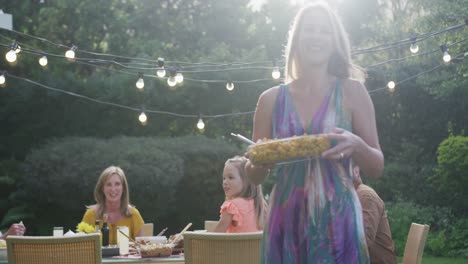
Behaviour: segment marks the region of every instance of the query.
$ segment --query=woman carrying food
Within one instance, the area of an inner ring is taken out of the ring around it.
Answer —
[[[270,209],[268,221],[264,229],[262,263],[369,263],[369,255],[367,249],[362,220],[362,212],[348,168],[351,161],[357,164],[367,176],[378,177],[383,170],[384,158],[380,149],[376,126],[374,108],[366,89],[362,83],[364,74],[351,61],[349,40],[337,15],[325,3],[316,3],[305,7],[298,12],[291,29],[286,50],[285,85],[268,89],[259,98],[254,118],[253,135],[254,141],[264,138],[284,138],[303,135],[324,134],[325,139],[330,141],[332,146],[319,156],[305,160],[277,165],[277,180],[269,199]],[[250,161],[247,165],[248,173],[253,182],[260,183],[267,176],[270,166],[256,165]]]

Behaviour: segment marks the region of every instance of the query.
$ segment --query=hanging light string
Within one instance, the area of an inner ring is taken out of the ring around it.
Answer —
[[[420,42],[429,38],[435,36],[458,29],[462,28],[468,24],[465,22],[460,24],[456,25],[437,31],[416,35],[409,38],[390,43],[388,43],[368,48],[362,49],[356,49],[352,51],[352,55],[356,55],[381,51],[406,46],[413,43]]]
[[[178,72],[183,73],[199,73],[222,72],[234,71],[247,70],[271,70],[275,68],[271,66],[261,66],[239,67],[239,66],[259,64],[260,63],[265,63],[268,61],[263,61],[261,62],[233,63],[223,64],[218,65],[215,67],[224,66],[235,66],[236,68],[213,69],[203,70],[178,70]],[[159,70],[165,68],[157,67],[134,67],[112,60],[107,60],[92,58],[80,57],[78,58],[73,58],[77,61],[83,61],[91,63],[95,63],[100,65],[107,64],[113,64],[123,68],[129,69],[140,70]],[[52,57],[66,58],[67,57],[62,55],[36,50],[38,49],[30,48],[28,49],[22,48],[22,52],[39,55],[51,56]],[[204,67],[214,67],[211,65],[202,65],[198,66],[192,66],[184,67],[183,69],[197,68]],[[0,38],[2,38],[12,42],[13,40],[4,36],[0,34]],[[1,43],[0,46],[3,46],[9,48],[10,44]],[[24,47],[30,46],[24,43],[23,43],[19,43]]]
[[[364,49],[355,49],[351,54],[356,55],[366,53],[371,53],[399,47],[407,45],[415,42],[419,42],[431,37],[455,30],[463,27],[467,25],[467,22],[456,25],[437,31],[422,34],[405,39],[397,41],[391,43],[387,43],[372,47]],[[95,56],[103,56],[123,59],[137,61],[142,61],[149,62],[155,64],[159,61],[158,60],[124,56],[106,53],[92,52],[84,50],[79,49],[79,52]],[[70,47],[65,45],[48,40],[47,39],[35,36],[25,33],[14,30],[5,29],[1,29],[20,35],[35,39],[45,43],[54,45],[58,47],[65,48],[69,49]],[[200,62],[196,63],[189,62],[175,61],[166,61],[170,64],[189,65],[195,65],[199,66],[204,65],[211,65],[217,68],[219,64],[213,63]],[[112,59],[112,61],[106,60],[112,63],[119,63]]]
[[[0,71],[1,73],[0,78],[4,84],[7,77],[27,82],[46,89],[65,94],[71,96],[78,97],[78,98],[96,103],[115,107],[133,111],[141,112],[143,109],[101,100],[90,97],[76,93],[56,88],[51,87],[47,85],[22,77],[11,74],[4,71]],[[205,118],[218,118],[234,116],[251,115],[255,112],[254,111],[238,112],[234,113],[218,114],[213,115],[197,114],[183,114],[166,111],[158,110],[144,109],[144,112],[148,113],[161,114],[184,118],[200,118],[201,115]],[[422,75],[433,71],[445,65],[442,63],[432,68],[414,75],[402,80],[395,83],[395,85],[400,85],[408,81],[416,78]],[[462,60],[468,56],[468,52],[464,52],[454,57],[453,60]],[[368,92],[371,96],[376,93],[383,90],[387,89],[387,87],[381,87]]]
[[[43,88],[75,97],[85,100],[104,105],[107,105],[132,111],[141,112],[143,108],[138,108],[124,105],[111,102],[105,101],[80,94],[56,88],[34,81],[30,79],[18,76],[8,73],[4,73],[6,77],[27,82]],[[183,114],[166,111],[160,110],[145,109],[145,113],[163,114],[177,117],[188,118],[197,118],[200,116],[197,114]],[[249,115],[254,113],[254,111],[249,111],[245,112],[240,112],[221,114],[210,115],[204,114],[203,115],[204,118],[219,118],[233,116]]]
[[[153,65],[158,63],[158,61],[153,59],[149,59],[137,57],[131,57],[118,55],[107,53],[92,52],[80,49],[79,48],[79,52],[91,55],[97,56],[101,56],[117,58],[128,60],[138,61],[142,61],[152,63],[148,65]],[[24,36],[38,40],[44,43],[50,44],[61,48],[70,49],[70,46],[64,45],[65,44],[56,43],[47,39],[39,37],[29,34],[17,31],[12,29],[0,28],[0,30],[3,30],[15,33],[16,34]],[[221,63],[205,62],[200,62],[192,63],[194,62],[172,61],[166,61],[166,63],[174,64],[187,65],[193,65],[198,67],[202,65],[207,66],[211,66],[226,65],[225,63],[219,64]],[[247,63],[243,62],[240,64],[255,64],[262,63],[265,61],[259,61],[257,62],[251,62]],[[115,60],[107,60],[106,61],[112,62]],[[233,62],[232,65],[237,63]]]
[[[92,63],[97,61],[94,59],[75,58],[75,63],[89,66],[108,71],[120,73],[130,75],[135,75],[138,73],[120,70],[102,66],[104,64],[99,62],[99,65]],[[392,62],[396,62],[408,59],[417,56],[421,56],[431,54],[439,51],[439,48],[423,53],[414,54],[409,56],[404,57],[395,59],[391,59],[367,66],[367,69],[383,65]],[[59,58],[66,58],[65,56],[56,54],[39,51],[33,49],[23,48],[29,45],[21,44],[23,45],[22,52],[36,55],[45,56],[49,56]],[[226,83],[226,80],[210,80],[204,79],[186,78],[184,79],[192,82],[211,83]],[[269,81],[273,80],[269,78],[260,78],[262,79],[244,80],[240,80],[236,81],[232,80],[229,82],[236,83],[251,83]],[[230,69],[232,70],[238,70],[261,69],[271,69],[271,67],[246,67],[242,68]],[[448,48],[466,41],[468,40],[468,38],[466,38],[445,46]],[[162,78],[155,75],[149,74],[142,74],[143,77]],[[0,43],[0,47],[1,46],[8,48],[12,45],[8,44]],[[192,73],[196,72],[201,73],[205,71],[184,71],[185,74],[187,72]],[[207,72],[219,72],[225,70],[211,70]],[[96,60],[102,63],[107,61],[102,60]],[[151,68],[154,69],[160,69],[158,68]],[[13,40],[6,38],[11,41]],[[278,80],[281,81],[282,79]]]
[[[440,48],[436,48],[436,49],[422,53],[418,53],[403,57],[394,59],[391,59],[377,63],[369,65],[365,67],[367,69],[376,67],[389,63],[397,62],[411,58],[413,58],[417,56],[421,56],[428,55],[433,53],[440,52]],[[464,42],[468,40],[468,38],[463,38],[465,39],[460,40],[448,45],[445,46],[448,48]]]
[[[108,70],[110,68],[100,67],[97,65],[109,64],[111,63],[126,68],[140,70],[159,70],[164,68],[156,67],[143,68],[137,67],[129,67],[126,65],[114,61],[110,61],[92,58],[74,58],[74,62],[90,62],[88,63],[81,63],[86,65]],[[248,67],[225,69],[207,70],[185,71],[177,71],[181,73],[194,73],[215,72],[249,70],[264,69],[276,71],[280,67]],[[430,54],[438,51],[440,49],[435,49],[424,53],[420,53],[396,59],[391,59],[370,65],[364,68],[371,68],[394,62],[402,61],[415,56],[421,56]],[[23,43],[19,43],[23,45],[22,52],[39,55],[44,59],[44,56],[48,56],[60,58],[66,58],[65,56],[31,49],[23,48],[30,46]],[[190,78],[186,78],[186,80],[197,82],[223,83],[227,81],[223,80],[201,80]],[[272,79],[258,79],[260,80],[242,81],[231,81],[237,83],[267,81]],[[468,38],[466,38],[445,46],[448,48],[468,40]],[[236,65],[251,65],[263,62],[253,62],[251,63],[236,63]],[[15,41],[0,34],[0,38],[6,39],[10,42],[15,42]],[[0,43],[0,46],[9,48],[12,44],[4,44]],[[130,72],[118,71],[119,72],[134,75],[134,72]],[[144,76],[151,77],[157,77],[154,75],[144,74]],[[223,64],[223,66],[234,65],[232,62],[228,64]],[[206,67],[209,65],[201,65],[200,66]]]
[[[272,80],[267,78],[250,80],[238,81],[214,80],[197,79],[189,78],[185,78],[185,80],[194,82],[209,83],[231,83],[229,84],[237,83],[241,84],[250,83],[270,81]],[[89,63],[76,59],[75,63],[81,64],[112,72],[115,72],[130,75],[136,75],[136,73],[124,71],[107,67],[102,66]],[[415,56],[430,54],[435,52],[440,49],[436,49],[425,53],[421,53],[397,59],[394,59],[372,65],[368,66],[368,68],[382,65],[387,62],[392,62],[399,61]],[[55,57],[64,58],[64,56],[60,55],[46,53],[42,53],[32,50],[22,48],[25,53],[30,53],[39,55],[40,54],[44,54],[49,55]],[[464,39],[447,46],[447,47],[451,47],[462,42],[466,41],[468,39]],[[154,75],[144,74],[143,76],[147,77],[158,78],[158,77]],[[8,47],[8,45],[4,44],[0,44],[2,46]]]
[[[102,66],[102,64],[98,65],[91,63],[86,59],[80,58],[75,58],[75,63],[93,67],[100,69],[106,70],[107,71],[130,75],[138,75],[138,73],[125,71]],[[44,52],[23,48],[21,52],[37,55],[42,55],[60,58],[66,58],[65,56],[61,55]],[[194,82],[205,83],[226,83],[226,80],[209,80],[190,78],[183,78],[186,80]],[[241,84],[261,82],[268,81],[272,81],[272,78],[261,78],[263,79],[244,80],[240,80],[232,81],[233,83],[237,83]],[[230,69],[232,70],[240,70],[263,69],[271,69],[271,67],[246,67],[242,68]],[[142,74],[142,77],[147,77],[159,79],[167,79],[167,77],[162,78],[152,74]],[[0,46],[8,47],[11,45],[0,43]],[[221,72],[225,70],[212,70],[211,72]],[[205,72],[203,71],[194,71],[197,72]],[[185,71],[179,71],[185,73]]]
[[[408,81],[416,78],[422,75],[433,71],[441,67],[446,66],[446,63],[440,63],[434,67],[422,72],[416,74],[400,81],[396,82],[394,82],[394,86],[393,89],[397,86]],[[462,53],[453,58],[452,60],[462,60],[465,58],[464,57],[468,56],[468,52],[463,52],[465,53]],[[370,91],[369,92],[371,95],[379,91],[381,91],[387,89],[388,89],[387,85],[386,87],[377,88]]]

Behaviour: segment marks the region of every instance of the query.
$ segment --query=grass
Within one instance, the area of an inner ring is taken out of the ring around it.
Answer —
[[[422,264],[463,264],[468,263],[468,259],[464,258],[453,258],[433,257],[423,257]],[[400,257],[398,257],[398,263],[402,263],[402,258]]]
[[[429,257],[423,257],[422,264],[463,264],[468,263],[468,259],[460,258],[455,258]]]

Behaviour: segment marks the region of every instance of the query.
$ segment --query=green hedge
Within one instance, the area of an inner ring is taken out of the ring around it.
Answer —
[[[454,215],[449,208],[445,207],[429,206],[421,206],[411,202],[399,201],[392,203],[388,203],[386,207],[389,221],[392,233],[392,237],[395,243],[396,252],[398,256],[403,256],[408,233],[412,222],[423,224],[428,224],[430,228],[425,247],[425,255],[449,257],[468,257],[468,219],[464,218],[459,218]]]
[[[224,199],[221,184],[222,171],[225,160],[239,152],[236,148],[223,141],[210,139],[200,136],[191,136],[179,138],[140,138],[122,137],[105,140],[92,138],[65,138],[52,140],[41,147],[32,151],[27,157],[24,166],[24,174],[19,183],[20,201],[34,207],[35,220],[27,223],[29,233],[45,235],[51,233],[52,226],[59,225],[72,230],[81,219],[86,206],[94,203],[93,190],[101,171],[109,165],[116,165],[122,167],[126,174],[129,183],[131,203],[139,209],[145,221],[155,223],[156,232],[168,225],[171,233],[175,233],[188,222],[193,222],[196,228],[201,228],[204,219],[219,219],[219,207]]]

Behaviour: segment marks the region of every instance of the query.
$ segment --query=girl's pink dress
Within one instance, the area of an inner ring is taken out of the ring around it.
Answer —
[[[257,226],[254,203],[253,199],[235,198],[231,200],[227,200],[222,204],[221,208],[220,213],[226,212],[232,216],[232,221],[226,232],[227,233],[255,232],[260,231]]]

